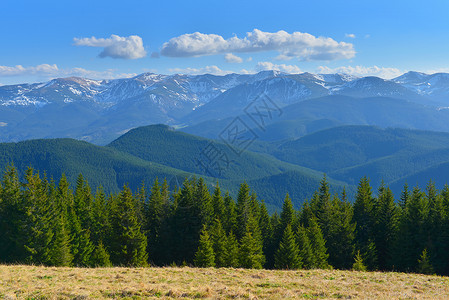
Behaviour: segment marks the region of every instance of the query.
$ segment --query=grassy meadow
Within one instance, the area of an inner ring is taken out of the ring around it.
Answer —
[[[204,269],[186,267],[182,268],[171,267],[163,268],[64,268],[15,265],[13,266],[0,266],[0,299],[100,299],[104,298],[115,299],[165,299],[174,298],[187,299],[196,298],[229,299],[290,299],[294,298],[305,299],[449,299],[449,277],[421,275],[417,274],[321,270],[280,271],[275,270],[221,269],[208,268]]]

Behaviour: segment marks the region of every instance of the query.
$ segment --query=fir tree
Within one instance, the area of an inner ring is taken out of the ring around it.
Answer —
[[[355,254],[354,262],[352,266],[352,269],[356,271],[366,271],[367,269],[363,262],[363,259],[360,253],[360,251],[357,251],[356,256]]]
[[[234,232],[238,229],[237,224],[237,210],[235,202],[229,194],[229,192],[226,192],[224,199],[225,212],[225,216],[222,222],[223,222],[223,226],[228,235],[231,231]]]
[[[176,208],[173,215],[171,224],[172,232],[172,243],[173,255],[172,259],[179,264],[183,261],[189,263],[193,263],[194,257],[198,247],[198,240],[202,226],[202,219],[198,207],[198,203],[195,203],[194,192],[194,188],[195,184],[194,180],[189,180],[185,179],[183,186],[177,199]]]
[[[291,270],[297,269],[301,267],[301,262],[299,254],[299,249],[295,241],[295,239],[291,229],[290,223],[285,230],[278,249],[275,255],[275,268],[280,269],[293,269]]]
[[[150,259],[154,261],[159,261],[161,255],[160,251],[163,251],[160,246],[160,238],[162,222],[164,211],[164,201],[161,193],[161,189],[157,178],[156,178],[152,187],[151,192],[146,210],[146,220],[147,222],[146,231],[148,239],[148,244],[151,245],[150,250]]]
[[[50,247],[50,255],[51,257],[49,261],[50,264],[56,266],[71,266],[73,259],[71,252],[70,245],[70,239],[68,231],[65,227],[65,223],[64,216],[60,215],[55,221],[55,232],[53,240]]]
[[[213,248],[213,244],[211,240],[210,239],[206,226],[204,226],[201,232],[198,249],[195,255],[195,257],[194,262],[197,267],[214,267],[215,265],[215,256]]]
[[[194,205],[197,209],[199,215],[201,219],[201,224],[206,224],[208,227],[213,221],[214,210],[211,197],[205,182],[203,178],[199,178],[194,194]]]
[[[147,240],[141,229],[135,209],[135,202],[131,191],[128,186],[125,186],[116,201],[112,218],[113,242],[111,249],[111,258],[115,264],[130,266],[145,266],[147,263]]]
[[[211,227],[209,231],[210,233],[210,237],[215,255],[215,265],[218,267],[224,267],[225,265],[225,260],[226,242],[227,244],[226,238],[226,234],[223,229],[221,223],[219,219],[216,219]]]
[[[407,203],[399,225],[398,241],[395,250],[395,254],[394,258],[395,264],[401,271],[414,271],[415,269],[416,263],[421,253],[420,250],[426,247],[426,240],[427,240],[424,226],[427,214],[428,208],[422,192],[418,187],[415,187],[412,192],[410,199]]]
[[[225,210],[226,210],[224,201],[223,199],[218,181],[217,180],[212,198],[212,204],[215,218],[218,218],[223,223],[226,217],[225,216]]]
[[[108,267],[112,266],[111,262],[110,261],[110,256],[104,246],[101,240],[99,243],[95,248],[94,252],[92,254],[92,265],[95,267]]]
[[[427,246],[431,254],[430,260],[436,271],[440,273],[448,267],[447,253],[444,245],[448,243],[449,238],[448,234],[449,234],[447,225],[445,222],[444,208],[442,198],[438,193],[434,182],[430,181],[427,186],[425,199],[428,206],[428,213],[425,219],[425,225],[424,223],[427,239]]]
[[[310,269],[314,267],[315,258],[309,238],[307,234],[307,230],[301,225],[299,225],[297,230],[296,237],[296,242],[298,246],[299,250],[299,257],[302,267],[306,269]]]
[[[22,195],[22,202],[24,205],[25,214],[26,218],[24,223],[22,223],[23,232],[21,233],[25,239],[24,246],[27,252],[26,256],[26,260],[31,263],[44,264],[50,264],[51,260],[51,243],[54,234],[51,221],[52,213],[52,209],[48,197],[46,184],[40,178],[38,173],[35,174],[32,168],[28,168],[25,175],[25,180],[24,189]]]
[[[262,235],[263,243],[263,252],[266,257],[266,267],[271,269],[274,265],[274,255],[275,251],[274,238],[273,239],[274,232],[271,220],[264,202],[262,201],[261,205],[259,223],[259,227]]]
[[[418,266],[417,270],[419,273],[426,274],[433,274],[434,272],[434,270],[431,264],[427,253],[427,249],[424,249],[421,254],[419,259],[418,260]]]
[[[237,224],[238,228],[236,233],[238,238],[242,238],[245,233],[247,225],[248,220],[252,214],[250,205],[249,204],[251,199],[249,186],[245,182],[241,184],[237,198]]]
[[[239,257],[240,265],[244,268],[248,268],[261,269],[266,261],[263,252],[263,244],[257,221],[251,215],[247,221],[247,225],[245,233],[241,240],[240,245],[240,249]]]
[[[372,196],[372,191],[368,177],[364,177],[360,180],[359,184],[353,210],[353,221],[356,225],[356,236],[355,240],[357,249],[360,250],[362,256],[369,270],[377,269],[377,255],[375,250],[374,237],[374,229],[375,215],[374,199]]]
[[[327,259],[329,255],[328,256],[327,250],[323,236],[320,228],[316,219],[314,217],[310,222],[310,226],[307,228],[308,236],[313,253],[313,262],[314,260],[313,267],[318,268],[324,269],[329,267]]]
[[[375,214],[375,234],[374,241],[376,246],[378,267],[381,270],[387,270],[392,268],[393,250],[393,246],[397,237],[399,222],[399,213],[395,203],[394,197],[390,189],[382,185],[379,189],[377,204],[377,208]]]
[[[231,231],[227,237],[226,240],[224,256],[224,267],[234,267],[234,268],[239,266],[239,247],[238,242],[235,236],[232,231]]]
[[[21,201],[21,193],[20,186],[21,186],[16,168],[12,165],[7,167],[3,175],[0,193],[0,260],[5,263],[23,262],[26,255],[25,247],[23,247],[25,238],[22,231],[22,223],[25,222],[25,210]]]
[[[329,212],[327,237],[325,237],[329,255],[329,263],[336,268],[343,269],[350,269],[352,265],[352,259],[354,252],[355,225],[352,221],[352,214],[353,216],[352,206],[346,200],[345,190],[343,190],[342,196],[342,200],[339,199],[337,195],[333,197]]]

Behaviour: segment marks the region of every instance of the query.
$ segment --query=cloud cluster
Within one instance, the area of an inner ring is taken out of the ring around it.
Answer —
[[[326,74],[337,73],[341,73],[358,76],[375,76],[380,77],[385,79],[389,79],[394,78],[404,73],[396,68],[381,67],[375,66],[370,67],[360,66],[346,66],[334,68],[330,68],[326,66],[319,66],[318,69],[318,73]]]
[[[351,33],[349,35],[348,33],[344,35],[346,36],[344,37],[349,38],[356,38],[356,35]]]
[[[270,62],[258,62],[256,66],[255,65],[255,69],[258,73],[260,71],[271,70],[280,71],[285,73],[294,74],[302,73],[301,69],[298,66],[294,65],[278,64],[274,64]]]
[[[52,65],[48,64],[42,64],[35,66],[23,67],[22,65],[10,66],[0,66],[0,77],[25,76],[35,76],[44,79],[48,79],[58,77],[65,77],[74,76],[85,77],[95,79],[106,79],[123,78],[135,76],[137,74],[123,73],[117,73],[115,69],[110,69],[103,71],[99,71],[89,70],[82,68],[77,67],[68,69],[61,69],[55,64]]]
[[[14,76],[27,75],[34,75],[39,74],[43,75],[48,74],[46,75],[53,74],[59,71],[57,65],[53,64],[54,65],[46,64],[42,64],[40,65],[28,67],[23,67],[22,65],[10,66],[0,66],[0,77]]]
[[[301,60],[327,60],[348,59],[354,57],[355,53],[354,47],[351,43],[339,42],[327,37],[316,37],[307,33],[297,32],[289,33],[285,31],[280,31],[271,33],[255,29],[251,32],[248,32],[244,38],[239,38],[235,36],[228,39],[216,34],[205,34],[198,32],[187,34],[172,38],[162,45],[161,54],[170,57],[190,57],[230,53],[245,53],[271,51],[277,51],[279,54],[278,59],[286,59],[297,58]]]
[[[206,66],[201,68],[172,68],[167,70],[171,73],[187,74],[192,75],[210,74],[217,75],[224,75],[229,74],[235,72],[229,71],[225,71],[214,65],[210,66]]]
[[[243,61],[243,59],[242,58],[231,53],[227,53],[227,55],[226,53],[224,57],[226,61],[226,62],[231,63],[242,63]]]
[[[113,34],[108,38],[98,38],[94,37],[88,38],[74,38],[74,45],[79,46],[100,47],[104,49],[99,55],[100,58],[109,57],[119,59],[136,59],[145,57],[147,53],[146,52],[143,46],[143,42],[142,38],[136,35],[132,35],[127,37],[122,37]]]

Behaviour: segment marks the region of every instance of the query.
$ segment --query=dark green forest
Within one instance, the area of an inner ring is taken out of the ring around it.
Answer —
[[[81,174],[72,190],[64,174],[57,183],[29,167],[22,181],[15,167],[10,166],[3,175],[0,185],[0,262],[8,264],[33,264],[53,266],[74,266],[87,267],[106,266],[191,265],[201,267],[226,267],[292,269],[326,268],[416,272],[449,275],[449,185],[438,191],[431,180],[423,191],[420,187],[409,188],[406,184],[397,200],[388,186],[381,184],[375,192],[366,176],[361,179],[354,199],[348,199],[345,190],[340,194],[331,194],[328,181],[324,176],[318,189],[310,199],[305,200],[300,210],[295,210],[287,193],[280,213],[269,214],[264,202],[260,200],[246,182],[242,183],[236,199],[220,189],[219,182],[210,191],[202,178],[187,178],[181,187],[169,187],[166,181],[155,181],[151,187],[142,186],[135,193],[126,185],[117,193],[107,195],[101,187],[94,192]]]

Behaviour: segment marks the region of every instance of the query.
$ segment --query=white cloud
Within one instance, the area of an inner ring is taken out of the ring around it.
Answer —
[[[355,56],[355,51],[351,43],[339,42],[327,37],[316,37],[308,33],[294,32],[290,34],[285,31],[280,31],[272,33],[255,29],[251,32],[248,32],[244,38],[233,37],[226,39],[219,35],[213,34],[205,34],[198,32],[190,34],[185,34],[171,39],[162,46],[161,54],[165,56],[174,57],[190,57],[220,54],[235,52],[238,53],[244,53],[270,51],[277,51],[282,58],[297,58],[301,60],[325,60],[348,59]]]
[[[48,79],[58,77],[66,77],[73,76],[86,77],[94,79],[109,79],[131,77],[137,74],[123,73],[117,73],[115,69],[110,69],[103,71],[99,71],[89,70],[82,68],[77,67],[68,69],[61,69],[55,64],[52,65],[48,64],[42,64],[35,66],[23,67],[22,65],[10,66],[0,66],[0,77],[27,76],[35,76],[44,79]]]
[[[220,68],[214,65],[210,66],[208,66],[200,68],[176,68],[168,69],[169,72],[172,73],[186,74],[195,75],[207,74],[220,75],[224,75],[229,74],[235,72],[222,70]]]
[[[349,35],[348,33],[344,35],[346,36],[344,37],[349,38],[354,38],[352,39],[356,38],[356,35],[351,33]]]
[[[242,63],[243,61],[243,59],[242,58],[231,53],[227,53],[226,55],[225,53],[225,58],[226,62],[231,63]]]
[[[388,79],[394,78],[404,73],[396,68],[382,67],[374,66],[370,67],[360,66],[346,66],[334,68],[330,68],[326,66],[319,66],[318,69],[318,73],[326,74],[335,73],[341,73],[358,76],[375,76],[383,78]]]
[[[136,35],[132,35],[127,37],[122,37],[113,34],[108,38],[98,38],[94,37],[88,38],[74,38],[74,45],[78,46],[101,47],[104,49],[98,56],[103,58],[107,57],[125,59],[136,59],[145,57],[147,53],[144,48],[142,38]]]
[[[284,72],[284,73],[295,74],[302,73],[301,69],[299,67],[295,65],[275,64],[274,64],[270,62],[258,62],[255,68],[256,71],[272,70]]]
[[[41,75],[48,74],[54,74],[54,73],[59,71],[58,67],[54,64],[52,65],[46,64],[42,64],[40,65],[28,67],[23,67],[22,65],[10,66],[0,66],[0,75],[1,77],[12,76],[28,75],[43,74]]]

